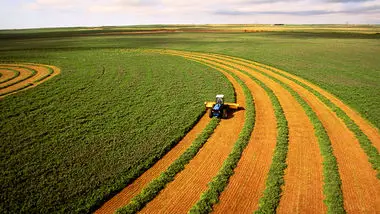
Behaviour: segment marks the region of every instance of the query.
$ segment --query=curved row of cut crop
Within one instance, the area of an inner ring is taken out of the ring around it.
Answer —
[[[326,110],[323,105],[319,104],[319,107],[314,104],[313,109],[313,111],[316,111],[319,117],[323,117],[320,119],[324,122],[324,126],[330,126],[326,128],[331,131],[328,132],[329,136],[334,138],[334,145],[338,144],[342,145],[342,141],[348,143],[355,144],[355,142],[351,141],[347,141],[348,137],[345,136],[345,132],[348,135],[353,134],[348,131],[343,129],[339,130],[339,126],[338,128],[337,125],[331,125],[331,122],[327,121],[326,120],[326,116],[330,117],[335,115],[328,115],[328,113],[333,114],[333,112],[320,111],[322,110]],[[365,194],[367,199],[365,201],[368,203],[363,203],[361,204],[366,204],[367,210],[377,210],[376,206],[373,206],[375,204],[373,199],[372,201],[370,195],[372,195],[373,194],[378,195],[378,191],[372,191],[370,187],[372,185],[365,182],[365,188],[361,188],[359,192],[355,193],[360,196],[354,198],[359,201],[363,193],[366,193],[366,191],[371,191],[372,192],[370,194]],[[365,167],[365,163],[361,166],[357,168],[363,169],[360,167],[364,167],[365,169],[364,171],[368,173],[368,175],[363,175],[363,180],[373,180],[369,182],[376,186],[378,185],[378,181],[377,181],[373,178],[373,174],[370,169]],[[345,206],[349,209],[355,209],[356,212],[360,207],[354,205],[356,204],[354,199],[350,199],[352,200],[345,200]],[[362,157],[358,158],[352,157],[351,158],[350,162],[355,162],[355,159],[365,162],[366,158],[362,156]],[[339,197],[334,199],[335,198],[331,197],[326,199],[327,202],[333,200],[338,206],[339,202]],[[310,103],[313,105],[314,100],[312,103],[310,100],[313,95],[311,94],[306,95],[308,96],[303,95],[303,98],[307,98],[308,103]],[[348,152],[348,157],[352,153],[356,154],[361,152],[360,149],[356,148],[356,149],[350,152]],[[346,195],[348,196],[352,195],[351,185],[347,185],[350,189],[346,191]],[[325,185],[325,190],[331,191],[331,183],[329,183]],[[343,151],[340,151],[338,155],[340,157],[344,156],[347,152]],[[325,162],[325,169],[328,168],[334,168],[334,165],[329,164],[328,166]],[[351,166],[345,162],[347,162],[348,161],[341,161],[340,165],[349,166]],[[351,175],[351,176],[355,177],[355,173],[352,172],[354,171],[350,171]],[[298,93],[302,94],[298,87],[297,93]],[[228,61],[227,59],[223,58],[224,62]],[[330,178],[330,180],[339,180],[332,178]],[[336,183],[335,186],[337,187],[339,183]],[[337,121],[337,118],[335,118],[335,121]],[[339,125],[342,126],[341,122]],[[344,178],[347,180],[345,175]],[[330,175],[328,176],[334,176],[332,175],[328,174]],[[370,208],[372,203],[372,208]],[[321,150],[323,150],[322,147]],[[338,150],[338,148],[335,149]],[[362,185],[361,182],[360,185]],[[356,164],[359,165],[361,164]],[[368,176],[369,178],[366,177]],[[348,197],[351,198],[353,197]],[[352,207],[357,207],[355,208]]]
[[[360,148],[350,149],[353,151],[342,151],[340,150],[349,148],[341,142],[345,142],[349,144],[353,144],[353,147],[357,146],[354,136],[350,138],[351,134],[347,127],[343,127],[342,123],[332,111],[327,111],[324,105],[315,101],[316,99],[313,95],[304,91],[300,90],[300,87],[294,86],[294,84],[287,82],[291,87],[296,89],[299,94],[313,107],[313,111],[315,111],[322,121],[324,126],[327,127],[328,135],[334,140],[333,145],[335,145],[335,150],[338,150],[337,154],[339,159],[344,159],[345,156],[346,160],[340,161],[340,165],[342,165],[346,168],[356,164],[347,163],[356,161],[365,162],[360,164],[356,163],[363,172],[362,174],[363,180],[368,180],[363,184],[356,181],[356,191],[351,187],[355,181],[355,174],[352,170],[340,170],[343,174],[343,185],[348,200],[345,200],[345,205],[348,210],[353,210],[357,211],[362,209],[355,201],[360,200],[366,210],[378,210],[376,203],[370,196],[374,194],[377,195],[380,193],[376,190],[372,190],[369,186],[373,185],[378,186],[378,181],[373,177],[373,173],[366,162],[367,159],[364,154],[361,154]],[[324,167],[325,173],[325,180],[326,178],[326,169],[330,170],[334,168],[334,164],[331,163],[332,159],[324,157],[325,161]],[[338,187],[339,182],[335,184],[331,183],[325,183],[325,191],[333,191],[332,186]],[[332,197],[324,199],[327,204],[332,201],[337,205],[339,205],[339,197]],[[331,177],[327,180],[333,180],[340,181],[336,178],[330,178],[334,175],[328,174]],[[351,179],[346,178],[349,171]],[[323,156],[324,149],[321,146],[321,151]],[[226,58],[222,57],[224,62],[228,61]],[[364,198],[367,198],[363,200],[363,193],[366,193]],[[330,151],[327,146],[325,151]],[[361,155],[361,157],[355,157],[355,155]],[[358,184],[362,188],[357,188]],[[365,192],[370,190],[370,194]],[[334,189],[340,191],[337,187]],[[352,197],[352,195],[357,195],[356,197]],[[335,120],[335,124],[331,122]],[[346,184],[344,183],[351,183],[350,185]],[[333,120],[328,117],[333,117]],[[346,156],[351,156],[350,159]],[[294,192],[294,189],[290,190]],[[287,201],[283,199],[282,201]]]
[[[278,204],[278,200],[281,192],[281,185],[277,185],[281,183],[282,177],[287,151],[287,142],[284,144],[279,144],[275,153],[272,166],[270,171],[269,178],[269,184],[273,187],[268,191],[266,191],[268,196],[276,196],[268,199],[264,204],[267,208]],[[301,118],[303,117],[305,127],[307,123],[307,117],[302,111],[301,106],[291,106],[298,103],[295,99],[291,102],[284,102],[286,113],[290,122],[290,126],[291,134],[294,135],[295,125],[294,125],[296,120],[302,120]],[[307,129],[301,128],[296,132],[303,131],[303,136],[307,136],[306,140],[307,139],[312,139],[314,143],[313,132],[311,126]],[[318,208],[322,207],[322,190],[319,194],[320,199],[313,203],[318,205]],[[291,135],[293,143],[299,143],[306,139],[298,138]],[[289,107],[297,107],[298,109],[297,113],[290,114]],[[322,188],[317,181],[314,187],[316,190],[317,188],[322,189]],[[201,57],[205,57],[201,59],[210,59],[210,57],[199,55],[197,56]],[[291,97],[291,95],[282,94],[281,99],[286,96]],[[206,209],[194,210],[195,211],[200,211],[202,212],[207,211]],[[222,64],[227,64],[222,61],[218,61],[217,63]],[[239,73],[237,68],[232,69],[237,73]],[[278,94],[278,85],[275,89]],[[317,176],[322,177],[317,173],[313,173]],[[210,211],[212,207],[208,207],[208,211]],[[215,197],[212,201],[216,202]],[[317,151],[316,147],[313,151]],[[309,163],[308,167],[312,167]],[[212,59],[216,62],[218,60]],[[308,204],[308,208],[311,206]],[[196,55],[195,53],[191,55]]]
[[[15,78],[19,76],[20,74],[21,73],[17,70],[8,68],[2,68],[0,72],[0,75],[1,73],[4,79],[0,81],[0,84],[6,82],[10,81]],[[9,75],[5,74],[8,70],[10,72],[14,75]]]
[[[0,98],[4,97],[4,96],[18,92],[25,89],[28,89],[37,85],[38,85],[52,77],[60,73],[60,69],[54,66],[45,65],[41,64],[23,63],[24,64],[0,64],[0,73],[5,73],[5,70],[10,70],[14,72],[14,75],[0,82]]]
[[[243,90],[246,100],[246,107],[245,120],[243,128],[239,135],[238,139],[235,143],[233,149],[224,162],[223,165],[216,176],[212,180],[208,185],[208,189],[202,193],[201,198],[191,209],[190,212],[199,213],[208,212],[212,210],[212,206],[218,199],[221,193],[227,185],[230,176],[234,173],[234,169],[239,161],[244,150],[250,141],[250,137],[254,127],[255,121],[255,114],[254,101],[251,93],[249,89],[245,83],[235,74],[233,72],[227,71],[230,75],[234,77],[237,82],[242,86]],[[189,57],[191,59],[195,58]]]
[[[380,148],[380,136],[376,128],[368,122],[363,119],[355,112],[339,100],[332,95],[320,88],[308,82],[288,73],[272,67],[258,63],[246,60],[240,60],[244,63],[251,64],[255,68],[263,68],[290,80],[291,81],[308,90],[309,91],[320,100],[333,111],[334,111],[339,118],[344,121],[345,125],[354,133],[360,144],[363,149],[367,155],[370,163],[371,163],[373,168],[377,171],[377,176],[380,180],[380,156],[379,152]],[[236,59],[238,58],[230,57],[230,59]]]
[[[272,73],[266,69],[260,69],[256,67],[250,67],[258,71],[272,76],[285,83],[295,90],[309,103],[320,119],[325,127],[332,142],[332,147],[338,163],[342,181],[342,188],[344,199],[344,205],[347,211],[352,212],[359,212],[363,210],[371,212],[377,212],[380,208],[378,202],[371,196],[380,194],[379,188],[372,189],[373,186],[379,187],[379,180],[376,179],[376,171],[372,170],[368,161],[368,157],[360,147],[358,141],[359,137],[354,134],[355,133],[351,128],[351,124],[347,124],[345,120],[341,121],[341,115],[338,114],[336,109],[326,108],[327,104],[319,101],[320,97],[316,96],[306,89],[308,88],[291,81],[280,76]],[[325,181],[325,191],[337,190],[337,182],[334,189],[331,185],[333,183]],[[339,204],[339,198],[334,198],[333,193],[332,197],[325,199],[326,203],[334,203]],[[331,170],[335,167],[331,162],[331,155],[329,160],[325,160],[331,164],[324,163],[324,168]],[[376,135],[372,133],[372,143],[376,145],[380,141],[376,140]],[[330,180],[334,180],[338,182],[338,177],[334,178],[332,174],[325,175],[325,180],[328,175]],[[321,148],[322,152],[331,150],[329,148],[323,149]],[[249,66],[249,64],[240,62],[240,64],[244,64]],[[320,93],[329,94],[326,92],[320,91]],[[229,59],[222,58],[226,61]],[[345,110],[346,110],[347,106],[344,106]],[[307,82],[303,80],[305,84]],[[359,175],[360,181],[358,179]]]
[[[325,183],[329,184],[331,185],[325,185],[325,190],[331,190],[325,192],[327,202],[335,200],[335,203],[327,203],[330,211],[336,213],[343,210],[342,198],[340,188],[339,174],[337,170],[338,169],[333,167],[336,166],[336,161],[334,164],[334,157],[332,153],[326,155],[326,150],[329,151],[330,147],[329,139],[323,127],[306,103],[300,98],[298,94],[288,87],[280,82],[279,83],[290,92],[301,104],[306,111],[307,114],[312,121],[316,132],[320,132],[318,141],[321,145],[321,150],[325,160],[324,164],[325,176]],[[272,166],[267,182],[267,188],[264,192],[264,197],[260,200],[262,201],[260,209],[263,212],[267,212],[274,209],[273,207],[277,207],[281,191],[281,187],[282,179],[283,169],[286,167],[281,167],[285,161],[287,149],[287,143],[286,139],[277,139],[283,144],[279,144],[275,153]],[[249,73],[238,68],[235,69],[247,75],[251,78],[257,81],[260,81],[262,87],[267,87],[262,82]],[[325,165],[328,163],[332,163],[332,170],[329,171],[329,167]],[[226,62],[224,64],[235,66]],[[282,117],[277,117],[280,122]],[[327,179],[333,177],[338,179]],[[327,158],[332,157],[332,161]],[[327,175],[331,173],[332,174],[327,177]],[[267,90],[271,90],[268,87]],[[326,145],[322,144],[326,142]],[[326,161],[326,159],[331,161]]]

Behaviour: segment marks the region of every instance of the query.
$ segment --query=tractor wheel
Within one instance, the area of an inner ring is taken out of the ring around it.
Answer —
[[[226,119],[228,118],[228,114],[227,109],[223,109],[223,118]]]
[[[212,118],[213,116],[212,110],[210,108],[209,113],[209,117]]]

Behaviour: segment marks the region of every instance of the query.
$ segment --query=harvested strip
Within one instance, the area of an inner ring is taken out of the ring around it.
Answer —
[[[12,80],[7,82],[0,85],[0,94],[5,92],[12,91],[20,87],[20,85],[26,85],[25,82],[27,80],[32,77],[36,75],[37,72],[34,70],[28,68],[22,67],[17,67],[16,69],[17,69],[20,71],[20,75]],[[6,91],[3,89],[7,89]],[[21,84],[18,84],[19,83]]]
[[[7,82],[15,78],[20,75],[20,72],[16,70],[8,68],[0,68],[0,73],[3,74],[0,79],[0,84]]]
[[[307,114],[312,121],[316,132],[317,133],[318,141],[320,145],[320,149],[324,160],[323,159],[324,183],[325,202],[328,207],[328,212],[333,213],[340,213],[344,212],[342,192],[341,189],[341,182],[338,170],[336,159],[332,152],[330,140],[322,124],[318,119],[317,116],[302,98],[294,91],[287,86],[285,86],[292,94],[301,104],[305,110]],[[246,71],[241,72],[248,74],[251,78],[255,77],[251,74],[247,73]],[[320,107],[324,109],[326,108]]]
[[[365,213],[378,212],[380,208],[380,182],[376,177],[376,171],[371,168],[366,159],[366,155],[361,149],[354,135],[337,116],[336,114],[329,109],[316,97],[310,92],[304,88],[285,78],[279,75],[271,73],[263,69],[262,72],[267,72],[290,86],[306,100],[316,113],[323,124],[332,142],[332,147],[336,156],[339,166],[339,171],[341,175],[342,185],[342,190],[345,198],[344,203],[345,207],[348,212],[361,212]],[[360,180],[356,179],[360,176]]]
[[[240,78],[245,81],[255,99],[256,119],[255,127],[250,142],[245,150],[239,163],[235,169],[235,174],[231,176],[229,184],[220,197],[220,202],[214,206],[214,213],[225,213],[227,210],[233,213],[251,213],[258,208],[258,202],[265,188],[265,180],[268,174],[277,138],[277,145],[280,146],[288,143],[288,133],[287,122],[277,98],[271,89],[252,76],[249,77],[258,84],[253,84],[252,81],[248,81],[246,75],[239,75]]]
[[[202,193],[200,200],[191,208],[190,213],[206,213],[211,211],[213,206],[218,200],[220,195],[223,191],[227,185],[230,177],[234,173],[234,169],[237,165],[239,161],[244,150],[250,141],[250,137],[254,127],[255,123],[255,111],[253,99],[249,89],[243,81],[239,79],[237,75],[232,72],[227,72],[235,78],[238,83],[242,86],[244,94],[246,99],[245,120],[244,125],[242,130],[239,134],[239,137],[234,146],[231,152],[226,159],[218,173],[208,185],[208,189]],[[198,60],[201,62],[207,62],[207,60]],[[198,59],[192,57],[190,59]]]
[[[313,111],[301,97],[292,89],[288,86],[281,82],[276,79],[274,79],[289,91],[292,93],[292,94],[302,106],[305,110],[308,116],[311,120],[318,138],[318,140],[323,159],[324,184],[325,202],[328,207],[328,212],[336,213],[340,213],[344,212],[342,192],[340,187],[341,183],[337,166],[336,160],[332,152],[331,148],[331,144],[328,136],[322,124],[318,119],[316,115]],[[269,191],[266,190],[266,196],[262,199],[264,205],[260,206],[260,211],[269,211],[274,209],[276,202],[270,206],[265,205],[265,201],[272,201],[264,198],[269,197],[273,197],[273,191],[275,190]],[[252,74],[256,74],[254,72],[246,67],[240,66],[242,72],[247,74],[253,78]],[[227,63],[229,61],[235,62],[235,60],[223,59],[223,57],[216,57],[222,59]],[[274,186],[275,182],[266,185],[270,187]],[[323,105],[318,108],[321,108],[327,110]],[[278,173],[273,173],[273,176],[278,176]],[[265,73],[263,74],[268,77],[272,78]],[[268,182],[272,179],[268,178]],[[279,210],[281,213],[281,206]],[[270,173],[269,176],[270,177],[272,173]],[[263,208],[267,206],[267,209]],[[283,212],[289,212],[288,210]],[[277,195],[279,196],[279,192]]]
[[[44,80],[50,76],[54,73],[54,70],[53,69],[49,67],[45,67],[47,70],[48,68],[48,73],[47,73],[36,80],[35,79],[36,84],[38,82],[40,82]]]
[[[255,128],[252,139],[248,136],[247,141],[250,139],[248,146],[244,151],[241,159],[235,169],[235,173],[231,178],[226,190],[221,195],[220,204],[216,204],[214,211],[222,213],[227,211],[237,213],[247,212],[252,213],[258,205],[258,200],[261,195],[265,187],[265,179],[270,166],[272,155],[276,141],[276,120],[271,102],[265,91],[259,86],[245,75],[240,74],[236,75],[243,80],[247,85],[247,89],[255,98],[256,120]],[[227,66],[217,65],[219,67],[230,72],[235,72],[237,71]],[[199,59],[207,63],[212,63],[212,61]],[[225,180],[217,178],[216,176],[215,181]],[[254,121],[250,121],[252,126]],[[198,211],[200,210],[193,209],[193,211]]]
[[[297,80],[287,77],[292,80],[298,84],[306,88],[310,91],[336,113],[338,117],[342,119],[347,126],[356,136],[361,146],[367,155],[372,166],[377,172],[377,176],[380,180],[380,156],[379,152],[380,144],[380,139],[378,139],[380,135],[376,135],[376,131],[373,127],[367,130],[367,136],[360,128],[346,113],[346,112],[341,109],[320,93],[307,85]],[[356,113],[351,110],[354,114]],[[372,139],[372,142],[369,140]]]
[[[322,177],[322,159],[320,155],[316,137],[311,122],[302,107],[290,93],[279,84],[267,77],[261,74],[255,73],[255,77],[266,84],[270,88],[272,89],[278,98],[283,109],[288,122],[289,132],[289,146],[287,162],[288,167],[285,174],[285,181],[286,185],[284,189],[284,195],[295,195],[297,196],[296,200],[285,201],[288,207],[297,209],[300,212],[310,213],[311,212],[320,212],[326,210],[326,206],[323,204]],[[241,70],[253,71],[232,63],[228,63],[223,60],[214,59],[215,62],[231,65]],[[272,200],[279,200],[279,198],[273,198],[265,203],[276,203]]]
[[[7,95],[15,93],[22,90],[31,88],[51,78],[60,73],[60,69],[54,66],[50,66],[39,64],[1,64],[0,66],[12,69],[17,69],[21,74],[17,77],[10,81],[6,82],[6,85],[0,84],[0,98],[1,98]],[[45,77],[42,80],[41,77]],[[45,75],[50,74],[47,76]]]
[[[186,135],[183,139],[162,158],[158,161],[150,168],[146,171],[132,183],[125,188],[123,190],[108,201],[100,208],[95,212],[101,214],[110,213],[114,213],[118,209],[128,204],[132,198],[139,194],[145,186],[155,178],[159,176],[165,169],[169,167],[171,163],[175,160],[189,147],[196,137],[196,135],[202,131],[210,121],[209,117],[205,114],[200,120]]]
[[[345,118],[344,120],[347,125],[355,134],[362,146],[364,145],[367,155],[370,151],[370,157],[375,163],[377,169],[380,170],[380,162],[379,158],[380,144],[380,134],[379,130],[364,119],[360,115],[345,104],[340,100],[328,92],[313,84],[301,78],[281,70],[265,65],[259,63],[241,59],[240,60],[249,64],[252,66],[257,67],[257,66],[265,68],[277,73],[297,83],[311,91],[315,95],[336,112],[337,112],[340,118]],[[377,151],[371,148],[371,144],[375,147]],[[228,56],[227,58],[236,59],[238,58]],[[378,178],[380,178],[380,172],[378,172]]]
[[[176,175],[175,180],[167,185],[165,189],[140,212],[145,213],[184,213],[188,211],[194,203],[198,200],[201,193],[207,189],[207,183],[215,176],[230,152],[234,144],[238,138],[238,134],[242,128],[244,121],[244,111],[238,111],[234,113],[233,117],[227,120],[222,120],[212,136],[195,157],[190,162],[183,171]],[[244,107],[245,103],[242,90],[238,83],[229,75],[225,72],[219,69],[215,68],[225,74],[230,81],[234,86],[237,98],[237,102]]]
[[[141,192],[141,193],[134,197],[128,205],[118,210],[118,213],[135,213],[140,210],[160,192],[169,182],[173,181],[175,175],[184,169],[185,165],[196,155],[201,147],[205,144],[207,140],[213,132],[221,119],[213,118],[202,132],[193,142],[189,148],[164,171],[160,176],[156,178],[147,185]]]

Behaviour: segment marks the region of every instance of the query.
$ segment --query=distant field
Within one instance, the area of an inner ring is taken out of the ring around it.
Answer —
[[[278,68],[305,79],[338,97],[378,129],[380,125],[380,64],[378,57],[380,50],[380,26],[312,25],[271,26],[267,25],[175,25],[171,26],[154,25],[148,26],[40,29],[0,31],[0,63],[39,63],[58,66],[62,73],[36,87],[0,99],[1,172],[1,193],[0,212],[62,212],[88,212],[93,211],[150,167],[179,141],[194,125],[204,112],[203,101],[214,99],[215,94],[224,93],[229,101],[235,100],[233,87],[227,78],[213,68],[180,57],[144,51],[148,49],[194,51],[199,52],[193,56],[183,55],[191,59],[201,53],[216,53],[254,61]],[[244,61],[236,60],[234,66]],[[215,60],[210,54],[210,60]]]

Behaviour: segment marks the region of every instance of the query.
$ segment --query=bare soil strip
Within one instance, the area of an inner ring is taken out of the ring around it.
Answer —
[[[140,193],[143,188],[152,180],[160,175],[160,173],[167,169],[170,164],[175,160],[189,147],[196,137],[206,126],[210,120],[206,113],[200,120],[187,134],[183,139],[162,158],[148,170],[142,174],[142,175],[116,195],[100,207],[95,213],[103,214],[110,213],[108,214],[114,213],[117,209],[122,207],[128,204],[133,197]]]
[[[19,76],[11,80],[4,83],[0,84],[0,88],[2,86],[5,88],[0,89],[0,98],[20,91],[21,90],[28,89],[36,86],[60,73],[60,69],[54,66],[50,66],[39,64],[0,64],[1,67],[11,68],[20,72]],[[32,73],[29,69],[34,70],[35,74]],[[50,72],[49,68],[53,69],[53,73]],[[39,80],[43,77],[47,77],[42,80]],[[7,87],[7,85],[11,85]],[[46,75],[51,74],[48,76]]]
[[[272,76],[285,83],[295,90],[311,106],[313,110],[318,116],[326,130],[330,138],[334,152],[338,162],[342,183],[342,189],[344,197],[344,204],[347,212],[358,213],[375,213],[380,211],[380,182],[376,177],[376,171],[371,166],[366,155],[360,146],[355,136],[346,126],[342,120],[337,117],[337,115],[321,102],[317,97],[307,90],[290,80],[272,72],[262,68],[256,68]],[[288,207],[288,203],[284,202],[286,198],[284,193],[284,196],[280,203],[279,212],[297,212],[300,210],[282,210],[284,206]]]
[[[288,166],[286,170],[285,179],[286,184],[283,190],[283,198],[280,200],[289,206],[289,210],[282,210],[287,213],[297,211],[307,213],[325,211],[326,207],[323,203],[323,195],[322,186],[323,182],[322,171],[322,159],[319,150],[317,140],[315,136],[312,124],[301,106],[290,93],[277,83],[262,75],[255,73],[255,77],[272,89],[278,98],[283,108],[285,116],[288,122],[289,132],[289,146],[287,162]],[[218,63],[224,63],[239,69],[247,71],[252,73],[252,70],[246,68],[233,63],[227,63],[223,60],[213,59]]]
[[[140,212],[144,213],[186,213],[191,207],[198,200],[201,193],[207,189],[207,183],[216,175],[222,164],[230,152],[233,146],[236,141],[244,123],[244,111],[238,111],[234,113],[233,117],[227,120],[222,120],[219,125],[215,130],[212,136],[195,157],[190,162],[183,171],[178,174],[173,182],[169,183],[165,189]],[[244,107],[245,105],[244,101],[245,101],[242,89],[238,83],[229,75],[222,70],[217,69],[224,73],[234,86],[237,98],[237,102]]]

